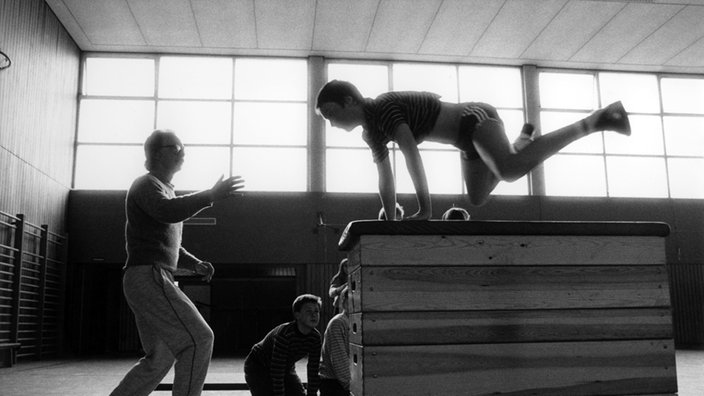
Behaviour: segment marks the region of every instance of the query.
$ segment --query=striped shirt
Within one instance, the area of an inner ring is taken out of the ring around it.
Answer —
[[[336,379],[347,390],[349,390],[350,382],[349,348],[348,337],[349,322],[348,318],[343,312],[333,317],[330,321],[325,332],[322,350],[322,360],[320,368],[320,377],[328,379]]]
[[[382,162],[388,155],[387,144],[394,139],[396,128],[403,124],[407,124],[411,130],[417,143],[421,143],[433,128],[440,111],[441,103],[437,94],[425,92],[402,91],[404,92],[390,92],[379,95],[376,99],[365,99],[364,106],[366,128],[363,133],[363,138],[372,150],[374,162]]]
[[[310,334],[304,335],[299,331],[296,322],[292,321],[277,326],[268,333],[263,340],[253,346],[252,354],[259,363],[268,368],[271,376],[274,395],[285,395],[284,379],[285,373],[295,371],[295,363],[307,356],[308,360],[307,367],[307,395],[316,395],[320,384],[320,378],[318,373],[321,349],[321,334],[317,329],[313,329]]]

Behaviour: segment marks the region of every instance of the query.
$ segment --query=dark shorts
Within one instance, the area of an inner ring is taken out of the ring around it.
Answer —
[[[494,120],[503,124],[495,108],[489,104],[477,102],[465,103],[460,123],[460,128],[458,138],[454,146],[462,151],[462,158],[469,160],[480,159],[479,155],[474,146],[473,141],[473,134],[477,127],[483,122],[487,120]]]

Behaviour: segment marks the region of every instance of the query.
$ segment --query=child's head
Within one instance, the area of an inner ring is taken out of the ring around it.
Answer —
[[[402,219],[404,215],[404,209],[397,201],[395,209],[396,213],[396,219]],[[379,212],[378,215],[377,219],[380,220],[387,220],[387,217],[384,208],[382,207]]]
[[[444,212],[442,216],[442,220],[470,220],[470,215],[467,210],[462,208],[453,206],[453,207]]]
[[[322,305],[322,301],[320,297],[310,294],[304,294],[297,297],[292,304],[292,308],[295,319],[299,324],[311,329],[317,327],[320,317],[320,310]]]
[[[347,309],[348,293],[348,286],[345,284],[344,286],[336,290],[333,296],[334,300],[333,301],[333,306],[337,308],[340,311],[344,311]]]
[[[339,264],[338,272],[334,275],[332,279],[333,279],[332,286],[338,287],[347,282],[348,276],[348,258],[343,258]]]
[[[320,109],[323,104],[332,102],[341,106],[345,106],[345,98],[348,97],[352,98],[355,102],[359,103],[363,102],[363,97],[355,85],[349,82],[340,80],[332,80],[324,85],[320,90],[317,97],[316,109]]]

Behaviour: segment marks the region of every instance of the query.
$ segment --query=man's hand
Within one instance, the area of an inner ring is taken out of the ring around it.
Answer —
[[[201,261],[195,265],[194,270],[197,275],[202,275],[201,280],[209,282],[214,274],[215,271],[213,265],[209,262],[205,261]]]
[[[223,180],[224,176],[221,176],[219,179],[210,190],[211,199],[213,202],[231,197],[236,195],[236,191],[244,187],[244,179],[240,176],[233,176]]]

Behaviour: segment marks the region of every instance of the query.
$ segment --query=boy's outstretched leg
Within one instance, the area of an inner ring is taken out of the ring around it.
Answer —
[[[511,181],[517,180],[535,167],[573,142],[594,132],[605,130],[612,130],[625,135],[629,135],[631,131],[627,114],[620,101],[598,110],[581,120],[552,132],[539,136],[519,150],[515,150],[508,142],[503,126],[498,122],[491,120],[487,120],[478,125],[473,136],[473,143],[482,160],[500,180]]]
[[[606,107],[596,111],[581,121],[584,123],[583,127],[590,132],[610,130],[629,136],[631,133],[630,123],[626,112],[621,102],[619,101],[611,104]]]

